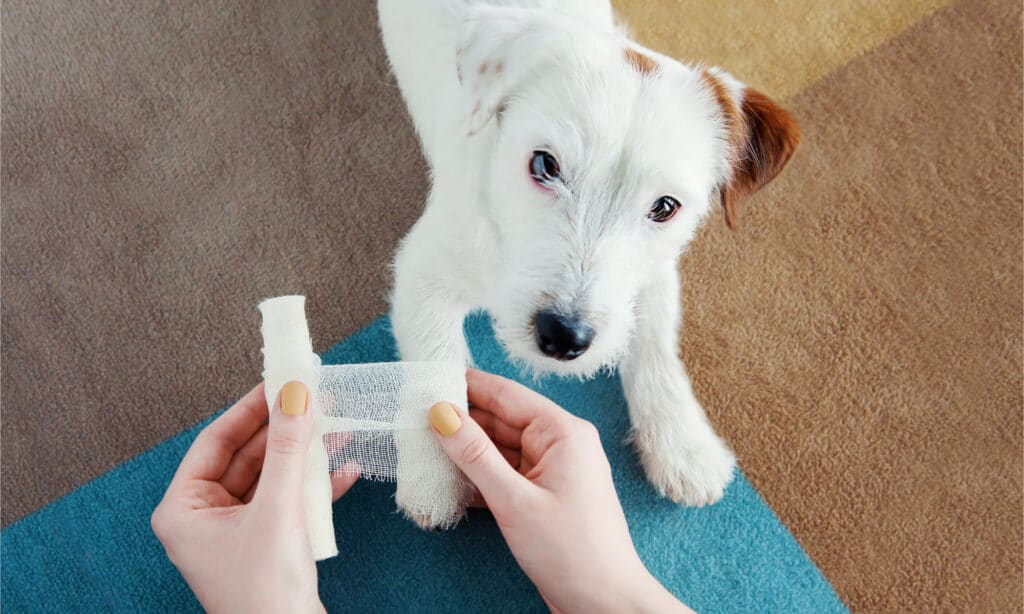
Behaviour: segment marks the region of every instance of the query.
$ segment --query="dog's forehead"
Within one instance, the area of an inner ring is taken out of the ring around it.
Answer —
[[[675,174],[704,173],[717,163],[720,143],[718,107],[709,98],[704,85],[690,68],[674,62],[665,64],[657,73],[641,80],[641,87],[636,91],[632,114],[629,122],[623,122],[623,129],[628,135],[625,142],[629,155],[647,165]]]
[[[721,127],[716,104],[696,70],[667,58],[643,54],[619,41],[606,43],[599,53],[591,52],[566,59],[559,69],[540,77],[532,89],[531,106],[536,105],[536,120],[556,139],[561,153],[569,162],[595,171],[617,169],[620,173],[659,177],[663,183],[687,184],[695,191],[702,190],[722,158]]]

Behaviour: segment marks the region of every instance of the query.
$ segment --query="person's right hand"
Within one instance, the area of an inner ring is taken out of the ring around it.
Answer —
[[[612,480],[610,468],[593,424],[573,416],[541,395],[505,378],[470,369],[467,374],[470,420],[446,402],[431,407],[430,420],[446,453],[475,485],[494,516],[516,560],[536,586],[548,606],[559,611],[643,610],[652,611],[690,611],[673,597],[647,571],[636,552]]]

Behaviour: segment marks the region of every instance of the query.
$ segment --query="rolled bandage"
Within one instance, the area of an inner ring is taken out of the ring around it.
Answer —
[[[357,465],[362,477],[410,484],[401,503],[406,513],[439,520],[442,527],[455,523],[453,503],[462,495],[461,475],[432,435],[427,415],[432,404],[445,400],[464,410],[467,406],[465,370],[462,364],[437,362],[407,362],[322,366],[319,357],[314,353],[305,316],[303,296],[283,296],[261,302],[265,390],[268,407],[273,407],[282,385],[293,380],[302,381],[311,393],[310,406],[316,429],[308,451],[303,494],[309,539],[315,560],[333,557],[338,553],[333,524],[330,472]]]
[[[259,306],[263,319],[262,325],[265,393],[268,406],[273,408],[282,385],[290,381],[301,381],[311,393],[310,409],[314,417],[314,434],[308,449],[303,489],[303,504],[310,542],[315,560],[321,560],[338,555],[334,532],[332,510],[332,491],[328,460],[323,438],[324,423],[318,394],[321,371],[320,357],[314,353],[305,316],[305,296],[284,296],[262,302]]]

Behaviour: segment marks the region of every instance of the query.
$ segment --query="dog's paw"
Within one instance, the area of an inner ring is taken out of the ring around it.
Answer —
[[[402,512],[403,516],[414,523],[421,529],[430,531],[433,530],[446,530],[452,527],[459,522],[465,513],[465,508],[460,506],[452,506],[451,508],[440,510],[436,509],[424,510],[421,508],[409,508],[400,503],[399,508]]]
[[[397,504],[403,515],[424,530],[444,530],[452,527],[464,516],[468,502],[472,495],[472,487],[463,481],[459,475],[455,474],[444,476],[422,474],[411,479],[399,479],[395,499]]]
[[[725,490],[734,478],[735,456],[713,431],[699,436],[674,437],[664,432],[648,432],[637,430],[631,435],[648,479],[661,495],[675,502],[690,506],[701,506],[713,504],[722,498]]]

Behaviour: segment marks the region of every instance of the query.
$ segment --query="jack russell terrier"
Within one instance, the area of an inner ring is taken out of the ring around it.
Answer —
[[[632,439],[649,480],[662,495],[682,504],[699,506],[717,501],[734,476],[735,456],[711,427],[678,356],[681,310],[678,258],[716,202],[721,203],[728,226],[735,227],[741,201],[772,180],[788,162],[801,139],[797,122],[773,101],[718,69],[686,65],[633,42],[617,26],[608,0],[380,0],[378,9],[384,45],[431,170],[432,184],[423,214],[400,245],[394,263],[391,322],[402,360],[472,361],[462,329],[465,315],[481,307],[491,314],[496,335],[513,359],[535,371],[583,377],[618,366],[629,409]],[[423,528],[450,526],[462,516],[471,489],[415,470],[417,443],[398,437],[400,473],[416,477],[399,481],[396,500],[400,508],[413,492],[461,493],[437,516],[409,515]]]

